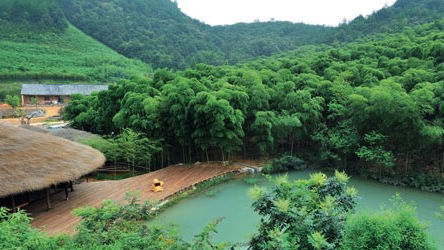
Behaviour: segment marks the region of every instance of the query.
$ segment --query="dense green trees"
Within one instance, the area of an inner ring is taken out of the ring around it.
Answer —
[[[335,41],[350,41],[359,38],[368,36],[370,34],[394,32],[402,31],[407,26],[416,25],[430,22],[443,17],[442,14],[444,10],[444,3],[440,0],[422,0],[418,1],[412,0],[397,0],[392,7],[387,7],[375,12],[371,15],[367,17],[360,16],[349,22],[341,25],[335,30],[331,32],[327,36],[326,41],[332,42]],[[411,51],[411,52],[415,53],[415,51],[421,53],[419,47]]]
[[[111,0],[107,1],[95,0],[1,0],[0,8],[0,80],[39,80],[48,79],[70,81],[106,81],[126,78],[133,74],[142,74],[150,71],[149,64],[155,68],[164,67],[179,69],[194,67],[200,63],[215,65],[233,64],[260,57],[286,52],[307,44],[328,44],[336,46],[338,42],[351,41],[378,33],[398,32],[409,26],[433,21],[443,17],[444,7],[441,0],[422,0],[418,1],[400,0],[392,7],[387,7],[367,17],[359,17],[336,28],[277,21],[246,23],[211,27],[189,17],[182,13],[175,3],[169,0]],[[347,60],[364,52],[364,50],[351,54],[342,50],[335,50],[329,55],[318,60],[311,69],[304,61],[287,68],[293,73],[321,73],[330,61],[328,57],[340,60]],[[437,64],[444,62],[443,43],[437,40],[431,48],[425,49],[419,46],[401,48],[406,56],[423,59],[432,53]],[[380,59],[380,63],[385,63],[396,54],[393,48],[386,48],[385,54]],[[374,76],[363,80],[359,74],[354,76],[356,81],[371,81],[382,76],[380,72],[374,71]],[[330,68],[325,73],[326,79],[330,80],[337,75],[337,70]],[[390,72],[396,72],[403,69],[398,65],[393,65]],[[128,60],[114,51],[131,58],[139,59],[145,63],[135,60]],[[363,72],[372,69],[366,67],[354,69]],[[92,40],[81,31],[97,39]],[[318,46],[315,50],[323,50],[324,46]]]
[[[384,8],[367,17],[361,16],[336,28],[274,21],[247,24],[243,23],[211,27],[183,14],[174,2],[166,0],[139,0],[123,1],[113,0],[104,2],[97,0],[62,0],[61,5],[68,20],[88,34],[96,38],[117,51],[129,57],[137,58],[156,67],[167,67],[181,69],[203,63],[215,65],[236,63],[260,56],[268,56],[290,50],[305,44],[314,44],[350,41],[377,33],[399,32],[408,25],[415,25],[433,21],[443,17],[444,6],[441,0],[423,0],[419,1],[399,0],[394,6]],[[419,47],[409,52],[416,56],[421,56],[423,52]],[[337,52],[337,56],[348,56]],[[436,53],[440,53],[439,44]]]
[[[2,21],[10,21],[31,26],[35,29],[41,31],[51,31],[60,32],[67,28],[68,24],[61,9],[56,1],[52,0],[2,0],[0,3],[0,23],[3,25]]]
[[[157,155],[157,160],[169,153],[179,156],[171,160],[185,162],[228,159],[231,152],[241,152],[255,156],[282,153],[295,154],[328,165],[341,166],[345,169],[361,167],[374,171],[376,176],[422,170],[427,165],[439,170],[442,163],[444,94],[443,67],[436,49],[436,38],[443,34],[444,20],[419,27],[399,34],[383,36],[379,41],[351,43],[342,48],[317,52],[308,46],[304,52],[299,50],[284,56],[258,60],[237,67],[198,65],[191,69],[175,72],[163,69],[157,71],[149,78],[135,78],[111,85],[109,90],[87,97],[75,96],[66,109],[65,118],[74,122],[72,126],[105,135],[118,134],[124,129],[129,128],[162,143],[163,154]],[[421,47],[422,53],[411,53]]]
[[[233,64],[251,58],[262,56],[267,56],[292,49],[299,45],[314,42],[320,39],[322,32],[331,29],[326,27],[285,22],[271,22],[212,27],[191,18],[182,13],[174,2],[166,0],[155,0],[107,1],[63,0],[61,5],[68,20],[87,33],[119,52],[129,57],[137,58],[156,67],[183,68],[201,63],[214,64]]]

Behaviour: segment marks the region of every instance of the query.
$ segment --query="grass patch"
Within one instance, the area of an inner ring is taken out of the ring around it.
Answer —
[[[145,75],[153,70],[150,67],[140,61],[126,58],[92,38],[83,33],[70,24],[64,32],[58,33],[48,32],[34,33],[12,24],[4,23],[0,26],[0,81],[11,81],[51,79],[62,81],[76,81],[99,82],[112,81],[137,75]]]

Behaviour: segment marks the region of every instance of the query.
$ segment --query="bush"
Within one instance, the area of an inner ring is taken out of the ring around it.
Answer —
[[[263,189],[256,187],[249,192],[254,200],[253,209],[262,216],[261,223],[258,233],[254,236],[250,242],[251,249],[334,249],[340,246],[342,239],[343,229],[348,213],[353,211],[356,204],[356,190],[352,188],[347,188],[348,177],[344,173],[336,172],[334,177],[327,178],[325,174],[319,173],[311,175],[310,180],[297,180],[293,182],[288,181],[286,176],[277,178],[272,192],[267,194]]]
[[[50,238],[45,235],[38,230],[33,228],[30,226],[31,218],[28,217],[24,211],[20,211],[16,213],[8,213],[8,209],[0,207],[0,249],[57,249],[56,238]]]
[[[377,213],[359,213],[351,216],[347,221],[344,232],[343,247],[344,250],[353,249],[353,250],[368,249],[407,249],[412,250],[419,249],[423,250],[428,249],[434,249],[426,233],[426,226],[419,221],[415,214],[415,208],[401,201],[396,201],[395,208]]]
[[[286,155],[279,158],[277,158],[273,160],[271,165],[266,165],[263,170],[263,172],[268,174],[272,173],[276,173],[283,172],[291,170],[301,170],[306,168],[306,166],[305,161],[297,157]]]

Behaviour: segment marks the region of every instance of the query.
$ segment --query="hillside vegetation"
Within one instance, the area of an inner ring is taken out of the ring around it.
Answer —
[[[164,154],[179,156],[174,160],[191,162],[211,159],[222,160],[234,153],[268,156],[285,152],[299,155],[326,166],[340,166],[345,169],[352,167],[358,171],[369,171],[378,179],[400,175],[406,178],[397,184],[421,186],[425,183],[412,181],[419,176],[409,177],[412,172],[436,171],[443,173],[444,99],[444,19],[393,35],[378,35],[379,39],[351,43],[339,48],[318,52],[314,50],[250,62],[236,67],[199,65],[194,69],[177,72],[157,70],[152,79],[133,79],[111,86],[109,90],[90,97],[75,97],[66,109],[66,119],[72,120],[74,127],[105,135],[117,134],[124,129],[132,129],[159,143],[163,151],[154,153],[156,159],[164,158]],[[443,184],[428,180],[429,190],[444,192]]]
[[[128,59],[78,30],[67,22],[58,6],[52,1],[26,1],[22,0],[16,1],[2,1],[0,3],[0,81],[40,80],[59,80],[90,82],[102,82],[113,81],[135,75],[141,75],[149,73],[151,69],[145,64],[137,60]]]
[[[74,25],[126,56],[138,58],[157,67],[184,68],[198,63],[223,64],[232,64],[250,58],[261,56],[266,56],[294,48],[299,45],[318,41],[321,34],[330,28],[285,22],[277,22],[246,24],[240,24],[229,26],[212,27],[191,18],[182,13],[175,3],[169,0],[112,0],[108,1],[94,0],[62,0],[62,7],[66,16]]]
[[[165,67],[181,69],[203,63],[214,65],[234,64],[263,56],[268,56],[289,51],[306,44],[334,43],[354,40],[372,34],[384,32],[399,32],[405,27],[435,20],[444,16],[444,3],[439,0],[398,0],[393,6],[385,8],[367,17],[359,17],[347,24],[343,24],[337,28],[284,22],[259,22],[248,24],[243,23],[223,26],[210,26],[189,17],[182,13],[175,3],[169,0],[59,0],[0,0],[0,80],[43,79],[94,81],[110,81],[136,74],[147,74],[149,67],[140,62],[126,59],[101,44],[103,43],[124,56],[141,60],[155,67]],[[84,36],[83,32],[98,40]],[[70,23],[74,24],[77,30]]]
[[[393,6],[385,8],[367,17],[359,17],[347,24],[343,24],[337,28],[284,22],[260,22],[249,24],[240,24],[212,27],[191,18],[182,13],[175,3],[169,0],[62,0],[62,8],[67,18],[76,26],[115,50],[129,57],[138,58],[156,67],[165,67],[181,69],[201,63],[214,64],[233,64],[261,56],[266,56],[291,50],[302,45],[350,41],[372,34],[384,32],[400,32],[405,26],[422,24],[444,17],[444,4],[442,0],[398,0]]]
[[[360,38],[379,33],[387,33],[400,32],[406,27],[418,25],[434,21],[444,17],[444,1],[440,0],[397,0],[393,6],[384,8],[367,17],[359,16],[350,22],[341,25],[326,35],[324,42],[338,42],[351,41],[357,38]]]

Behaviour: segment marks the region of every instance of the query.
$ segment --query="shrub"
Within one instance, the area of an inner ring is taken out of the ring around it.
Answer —
[[[311,175],[310,179],[290,182],[286,176],[276,178],[273,190],[267,194],[263,189],[256,187],[249,193],[255,200],[252,208],[262,216],[258,233],[254,235],[250,243],[251,249],[334,249],[340,245],[347,214],[353,211],[356,204],[356,190],[352,188],[347,188],[348,177],[344,173],[336,172],[334,177],[327,178],[325,174],[319,173]]]
[[[398,200],[395,204],[395,208],[377,213],[359,213],[351,216],[347,221],[344,231],[343,250],[351,249],[355,250],[366,249],[407,249],[412,250],[419,249],[423,250],[428,249],[434,249],[426,233],[426,226],[419,221],[416,216],[414,207]]]
[[[272,173],[276,173],[283,172],[291,170],[301,170],[305,168],[306,168],[306,166],[305,161],[297,157],[286,155],[281,157],[273,160],[271,165],[266,165],[263,170],[263,172],[268,174]]]
[[[33,228],[30,226],[31,218],[28,217],[24,211],[20,211],[16,213],[8,213],[8,210],[5,208],[0,208],[0,249],[57,249],[56,238],[50,238],[45,235],[38,230]]]

